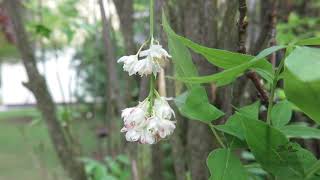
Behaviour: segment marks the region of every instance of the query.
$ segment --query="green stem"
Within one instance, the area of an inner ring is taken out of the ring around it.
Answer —
[[[215,129],[213,124],[209,123],[208,125],[209,125],[215,137],[222,148],[226,148],[226,147],[222,140]]]
[[[149,39],[143,43],[136,54],[136,55],[140,55],[139,54],[144,47],[149,41],[151,39]]]
[[[151,73],[150,80],[150,88],[148,98],[150,103],[149,108],[148,110],[151,115],[152,112],[153,105],[154,103],[155,87],[155,81],[156,79],[154,75],[152,74]],[[150,0],[150,8],[149,6],[150,14],[150,47],[153,44],[154,38],[153,39],[154,31],[154,0]]]
[[[279,81],[279,76],[284,65],[284,64],[286,57],[284,57],[281,61],[275,73],[275,74],[271,87],[271,92],[270,92],[268,108],[267,115],[267,123],[270,124],[271,124],[271,114],[273,105],[274,95],[275,97],[275,92],[277,85],[278,79]]]
[[[151,45],[153,42],[154,28],[154,0],[150,0],[150,31]]]
[[[154,99],[155,91],[154,93],[155,89],[155,76],[152,74],[151,73],[150,80],[150,86],[148,98],[149,98],[150,105],[148,110],[151,115],[152,112],[152,108],[154,103]]]

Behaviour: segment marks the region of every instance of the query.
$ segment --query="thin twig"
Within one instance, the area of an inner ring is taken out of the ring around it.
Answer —
[[[251,72],[246,73],[246,75],[252,82],[257,90],[259,94],[258,95],[260,99],[262,104],[267,105],[268,103],[268,99],[269,99],[267,91],[265,90],[261,82],[259,77],[258,76],[254,71],[249,71]]]
[[[272,4],[272,11],[270,17],[271,21],[271,25],[270,38],[269,46],[272,47],[270,46],[275,46],[276,44],[276,30],[277,16],[276,5],[277,7],[276,1],[273,1]],[[276,68],[276,52],[272,53],[272,54],[270,58],[270,61],[274,68],[275,66]]]
[[[240,12],[238,23],[238,43],[239,47],[238,52],[245,54],[246,54],[246,48],[245,44],[246,40],[246,34],[248,23],[246,19],[247,8],[246,1],[247,0],[239,0],[239,14]]]
[[[239,47],[238,52],[244,54],[248,53],[247,52],[245,44],[246,40],[246,35],[248,23],[246,19],[247,7],[246,0],[239,0],[239,14],[240,12],[238,23],[238,43]],[[248,78],[252,81],[256,88],[259,94],[259,98],[260,98],[263,104],[268,104],[268,95],[260,81],[260,80],[256,72],[252,71],[246,74],[247,78]]]

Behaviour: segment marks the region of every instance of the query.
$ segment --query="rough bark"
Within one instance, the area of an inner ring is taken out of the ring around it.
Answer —
[[[98,0],[102,19],[103,27],[103,37],[104,45],[106,50],[105,55],[105,60],[107,68],[109,87],[111,91],[111,97],[108,98],[111,98],[116,104],[117,111],[120,115],[122,109],[125,107],[124,104],[123,98],[120,93],[119,81],[117,77],[116,59],[114,53],[114,48],[112,45],[111,38],[110,36],[111,32],[110,28],[111,28],[109,21],[106,16],[106,14],[103,3],[103,0]]]
[[[184,33],[186,37],[196,42],[198,42],[211,47],[216,45],[216,42],[212,42],[217,36],[211,33],[217,33],[215,32],[208,32],[218,26],[214,22],[212,9],[214,9],[213,1],[209,0],[201,1],[186,0],[188,1],[181,1],[181,7],[179,8],[183,10],[184,23],[183,21],[184,29]],[[192,179],[203,180],[208,179],[208,171],[206,165],[206,159],[208,155],[213,149],[213,138],[212,134],[207,125],[200,122],[192,120],[188,122],[187,141],[188,167],[191,173]],[[198,55],[193,54],[193,58],[194,62],[198,69],[201,75],[213,74],[217,70],[211,64]],[[208,91],[211,92],[210,87],[206,87]],[[208,93],[210,96],[212,95]]]
[[[246,20],[247,12],[247,5],[246,0],[239,0],[239,11],[238,30],[238,52],[244,54],[248,53],[247,52],[246,43],[247,35],[247,31],[248,21]],[[268,102],[268,95],[264,88],[263,87],[258,76],[256,72],[252,71],[246,74],[247,78],[249,78],[255,86],[260,98],[262,103],[266,105]],[[241,89],[245,90],[244,87],[246,86],[240,85],[243,86]],[[244,81],[243,79],[240,80]],[[242,93],[244,92],[239,92]]]
[[[121,114],[122,109],[125,107],[123,97],[120,92],[119,81],[117,74],[116,59],[114,53],[114,48],[111,41],[111,27],[110,23],[108,18],[107,20],[106,12],[104,7],[103,0],[98,0],[102,20],[103,40],[106,52],[104,52],[104,58],[106,66],[107,72],[107,83],[106,81],[107,88],[107,92],[106,100],[108,103],[107,105],[110,111],[114,111],[110,113],[111,116],[107,116],[110,120],[110,129],[111,133],[109,138],[114,142],[115,146],[120,141],[120,145],[112,148],[113,155],[120,152],[123,152],[124,143],[124,139],[120,135],[120,139],[115,139],[111,136],[112,132],[119,132],[120,130],[119,124],[112,118],[115,109],[116,114]],[[110,106],[114,108],[111,110]],[[115,104],[115,106],[112,105]]]
[[[133,1],[123,0],[114,0],[115,8],[116,6],[117,11],[120,21],[120,29],[123,35],[124,39],[124,43],[127,53],[132,54],[134,54],[136,50],[136,47],[134,41],[134,36],[133,25],[134,21],[133,14]]]
[[[35,97],[37,102],[37,106],[41,113],[48,127],[50,137],[54,145],[55,150],[58,156],[63,167],[66,171],[70,178],[74,180],[86,180],[86,176],[85,174],[83,165],[79,163],[76,159],[77,155],[73,149],[68,143],[67,139],[64,134],[65,134],[60,124],[56,114],[56,108],[48,89],[45,80],[38,70],[36,64],[36,59],[27,34],[24,27],[21,13],[20,0],[5,0],[5,4],[8,11],[12,19],[13,25],[17,40],[17,46],[20,52],[24,66],[26,70],[28,77],[29,81],[25,85],[33,94]]]
[[[133,13],[133,1],[121,0],[114,0],[114,2],[120,21],[120,29],[122,33],[124,39],[124,43],[125,49],[127,54],[135,54],[136,52],[136,46],[134,40],[134,33],[133,26],[134,22]],[[131,162],[131,171],[133,175],[133,180],[138,180],[139,178],[137,167],[137,144],[130,143],[132,144],[127,144],[128,148],[128,152]],[[127,83],[126,88],[126,97],[128,103],[131,101],[132,97],[131,98],[132,82],[133,78],[126,75],[126,79]]]
[[[179,8],[169,7],[171,18],[171,22],[173,21],[173,27],[178,32],[184,35],[194,41],[210,47],[219,47],[224,49],[233,50],[237,50],[237,38],[236,19],[237,1],[227,2],[220,6],[225,8],[225,14],[221,15],[217,7],[218,1],[206,0],[201,1],[187,0],[180,0],[175,2]],[[187,143],[187,156],[183,157],[188,159],[188,169],[190,170],[192,179],[202,180],[208,178],[208,172],[206,166],[206,159],[209,152],[213,150],[215,145],[212,134],[207,125],[201,123],[196,121],[187,121],[187,129],[182,133],[187,134],[187,138],[186,142],[183,142],[183,138],[177,138],[173,137],[173,141],[176,140],[181,144]],[[215,99],[214,97],[218,96],[218,100],[215,102],[228,114],[230,114],[231,94],[231,87],[220,89],[217,95],[216,93],[214,85],[206,87],[210,99]],[[218,71],[214,66],[198,55],[193,54],[193,59],[201,75],[205,75],[214,73]],[[183,173],[185,169],[183,160],[175,158],[177,166]],[[221,29],[218,28],[218,20],[220,16],[224,18]],[[179,150],[176,152],[174,148],[172,153],[177,153]],[[180,151],[180,156],[184,154]]]
[[[173,158],[173,163],[175,175],[176,180],[185,180],[187,175],[187,155],[186,157],[187,145],[186,147],[187,136],[186,136],[188,128],[187,129],[188,124],[188,120],[180,115],[178,109],[173,101],[169,101],[170,106],[172,107],[175,113],[175,119],[177,125],[174,134],[170,137],[171,151],[171,155]],[[183,13],[176,7],[181,7],[180,5],[176,6],[177,5],[170,5],[164,0],[159,0],[158,3],[159,8],[157,13],[161,13],[161,7],[166,10],[168,10],[167,12],[171,14],[170,16],[170,24],[176,31],[180,33],[184,31],[181,27],[183,20]],[[170,79],[165,79],[166,89],[166,93],[167,97],[176,97],[176,85],[174,80]],[[174,65],[171,60],[167,65],[165,69],[165,74],[168,76],[174,76]],[[165,33],[161,29],[160,33],[161,37],[161,44],[166,48],[167,42]],[[157,22],[161,23],[160,17]],[[181,3],[179,0],[177,3]],[[179,15],[173,14],[178,13]]]
[[[134,19],[133,14],[134,16],[133,7],[134,1],[130,0],[131,1],[125,0],[113,0],[115,5],[120,22],[120,29],[124,39],[124,43],[125,49],[127,54],[135,54],[136,52],[136,45],[134,41],[134,28],[133,30]],[[126,76],[127,85],[126,86],[126,99],[128,103],[132,100],[131,89],[133,84],[132,80],[134,80],[134,78],[132,77]],[[136,81],[139,78],[135,78]]]
[[[260,32],[257,38],[252,45],[249,52],[252,54],[256,54],[264,48],[268,46],[268,41],[269,43],[271,33],[272,25],[271,21],[272,21],[272,9],[273,3],[277,0],[262,0],[260,6]]]
[[[270,35],[269,46],[272,47],[270,46],[275,46],[277,44],[276,39],[276,33],[277,17],[277,1],[275,1],[272,3],[271,18],[270,16],[271,26]],[[270,61],[274,68],[277,64],[276,61],[276,52],[272,53],[272,54],[270,58]]]
[[[229,0],[231,1],[220,2],[219,6],[219,10],[222,15],[223,19],[221,27],[218,29],[219,35],[219,40],[216,48],[225,49],[231,51],[236,51],[238,48],[238,41],[237,20],[238,0]],[[233,93],[236,89],[237,91],[237,87],[232,84],[227,86],[219,88],[217,91],[217,98],[216,102],[220,109],[225,112],[225,116],[221,119],[220,123],[224,123],[227,119],[232,113],[232,109],[231,106],[233,97]]]

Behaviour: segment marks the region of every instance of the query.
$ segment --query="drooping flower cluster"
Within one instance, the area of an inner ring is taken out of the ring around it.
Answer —
[[[134,55],[125,56],[121,57],[118,61],[118,63],[124,63],[123,67],[124,71],[128,72],[130,76],[138,73],[140,76],[152,74],[155,76],[165,65],[167,60],[171,57],[165,49],[163,49],[161,45],[156,45],[152,44],[149,49],[141,51],[141,53],[139,50],[138,54]]]
[[[124,122],[124,126],[121,130],[121,132],[126,132],[126,140],[133,142],[139,142],[143,144],[153,144],[166,137],[172,134],[175,128],[175,122],[170,119],[175,116],[173,111],[164,97],[157,97],[154,101],[154,105],[150,108],[151,104],[148,98],[134,107],[124,109],[122,112],[122,117]],[[149,111],[151,108],[151,112]]]
[[[150,91],[149,96],[144,101],[140,102],[137,106],[124,109],[121,116],[124,122],[124,126],[120,131],[126,133],[126,140],[132,142],[139,142],[143,144],[154,144],[172,134],[175,128],[175,121],[170,120],[174,117],[174,112],[169,105],[165,97],[160,97],[154,86],[154,79],[156,76],[166,64],[169,58],[172,58],[165,49],[164,50],[160,44],[155,45],[152,35],[151,37],[149,50],[141,50],[144,46],[143,44],[136,55],[123,56],[118,61],[118,63],[123,63],[123,69],[129,73],[129,76],[136,74],[143,76],[151,75]]]

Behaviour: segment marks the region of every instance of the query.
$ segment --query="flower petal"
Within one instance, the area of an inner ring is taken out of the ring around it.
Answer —
[[[138,141],[141,136],[141,135],[142,134],[137,131],[133,130],[129,130],[126,134],[126,140],[132,142]]]

